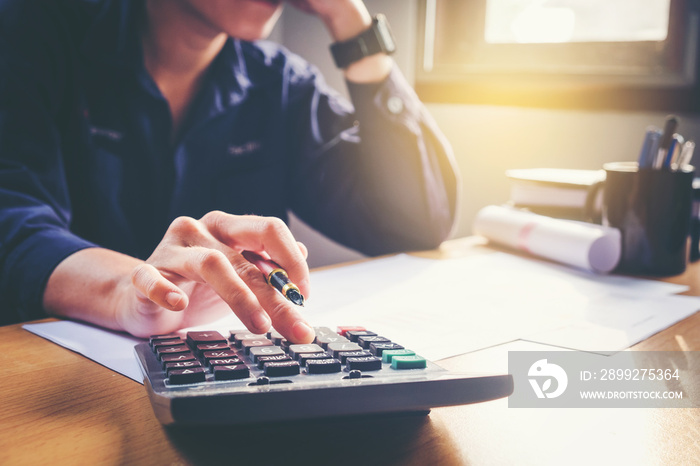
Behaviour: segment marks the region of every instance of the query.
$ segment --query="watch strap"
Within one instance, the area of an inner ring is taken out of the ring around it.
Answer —
[[[366,57],[380,53],[392,54],[396,48],[394,39],[385,16],[381,14],[377,14],[373,19],[371,27],[354,38],[345,41],[333,43],[330,48],[335,63],[338,68],[346,68],[353,63]]]

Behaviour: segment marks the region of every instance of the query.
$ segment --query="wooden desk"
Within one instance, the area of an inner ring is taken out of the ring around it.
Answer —
[[[13,325],[0,328],[3,374],[0,380],[0,464],[257,464],[384,465],[523,464],[700,464],[700,409],[509,409],[505,400],[465,406],[434,409],[428,417],[356,419],[240,428],[165,428],[156,421],[142,385]],[[634,350],[700,350],[700,312],[635,346]],[[449,369],[465,371],[501,365],[508,349],[525,343],[517,342],[441,361],[441,365]],[[477,250],[472,240],[458,240],[446,244],[437,256],[469,255]],[[700,295],[700,263],[692,265],[686,273],[669,281],[691,285],[692,295]]]

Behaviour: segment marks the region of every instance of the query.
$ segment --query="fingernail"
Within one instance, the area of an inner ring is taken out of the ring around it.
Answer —
[[[302,321],[297,321],[299,322],[295,323],[292,329],[292,332],[296,340],[300,342],[308,342],[313,341],[315,334],[313,330],[309,325]]]
[[[269,329],[270,325],[270,320],[266,313],[262,312],[251,315],[251,321],[254,327],[255,327],[255,331],[261,332],[265,332]]]
[[[166,300],[169,305],[174,308],[175,307],[180,303],[183,297],[182,297],[181,293],[180,293],[172,291],[166,295]]]

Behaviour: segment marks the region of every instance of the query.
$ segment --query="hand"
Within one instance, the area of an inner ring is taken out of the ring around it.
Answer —
[[[161,242],[147,261],[134,268],[120,304],[117,318],[122,328],[137,336],[165,333],[185,327],[209,322],[220,315],[227,305],[253,333],[264,333],[269,330],[270,324],[290,341],[307,343],[313,340],[313,330],[305,322],[297,306],[291,303],[267,283],[261,271],[242,257],[240,251],[249,250],[265,254],[284,268],[306,297],[309,292],[309,272],[306,262],[307,250],[301,243],[297,243],[285,223],[276,218],[231,215],[220,212],[211,212],[199,220],[187,217],[177,218],[171,225]]]
[[[310,14],[316,15],[324,22],[335,41],[341,41],[349,39],[356,36],[371,26],[371,17],[365,5],[361,0],[287,0],[290,4],[297,8]]]
[[[288,0],[289,3],[302,10],[318,16],[324,22],[334,41],[339,42],[353,38],[370,28],[372,19],[364,3],[360,0]],[[390,74],[393,64],[391,58],[384,54],[376,54],[358,61],[352,64],[344,70],[345,78],[349,81],[357,83],[370,83],[381,82]]]

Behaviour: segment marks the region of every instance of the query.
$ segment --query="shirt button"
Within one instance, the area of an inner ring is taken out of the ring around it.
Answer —
[[[404,108],[403,102],[400,97],[395,96],[391,96],[387,101],[387,107],[389,111],[393,114],[398,114],[402,112]]]

